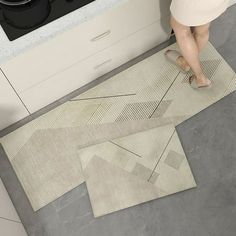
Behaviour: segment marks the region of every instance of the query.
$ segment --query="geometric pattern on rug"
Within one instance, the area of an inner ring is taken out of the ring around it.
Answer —
[[[214,59],[210,60],[205,60],[200,62],[201,66],[202,69],[205,75],[211,80],[214,74],[217,70],[220,64],[223,60],[221,59]],[[182,82],[184,83],[188,83],[188,76],[187,78],[186,76]]]
[[[141,119],[146,119],[150,118],[150,117],[156,109],[159,103],[159,101],[149,101],[147,102],[141,102],[131,103],[126,105],[123,110],[117,118],[116,121],[134,120]]]
[[[95,217],[101,216],[119,210],[168,195],[191,188],[196,187],[196,184],[174,127],[170,125],[140,132],[124,137],[78,150],[78,154],[81,160],[83,172],[85,177],[88,190],[93,211]]]
[[[172,150],[168,153],[168,154],[164,161],[165,163],[166,164],[176,169],[177,171],[180,167],[180,165],[181,165],[184,158],[184,156]]]
[[[39,209],[71,190],[86,180],[87,186],[89,184],[82,170],[77,151],[82,148],[108,142],[112,146],[118,146],[140,155],[144,154],[137,153],[137,148],[131,147],[129,142],[120,143],[119,138],[150,129],[166,129],[166,141],[173,134],[178,139],[174,131],[174,127],[232,92],[236,90],[236,74],[209,41],[206,46],[200,54],[200,59],[205,73],[213,81],[213,87],[209,90],[193,90],[186,81],[193,71],[186,74],[181,73],[176,66],[168,62],[163,54],[166,48],[143,60],[65,103],[48,112],[1,138],[0,141],[25,191],[34,210]],[[131,169],[131,164],[125,168],[115,165],[110,161],[104,159],[103,153],[94,156],[93,160],[111,165],[119,172],[117,168],[139,181],[146,181],[147,176],[149,176],[148,184],[158,185],[158,196],[180,190],[189,179],[172,178],[173,184],[167,185],[168,180],[182,165],[182,156],[184,164],[186,158],[183,152],[174,149],[163,150],[163,140],[157,139],[156,146],[159,150],[155,149],[154,146],[150,146],[150,152],[155,150],[159,154],[163,152],[163,157],[159,160],[159,164],[154,169],[157,159],[149,157],[141,162],[135,161]],[[152,199],[153,195],[148,197],[142,194],[141,202]],[[176,42],[167,48],[179,50]],[[94,199],[93,190],[89,188],[90,199]],[[98,216],[102,211],[109,212],[113,210],[98,210]],[[121,209],[123,207],[112,206],[111,209]],[[95,201],[92,208],[97,208]],[[91,172],[89,177],[93,178]]]
[[[32,207],[35,211],[46,205],[55,199],[84,182],[84,180],[81,169],[80,161],[76,152],[77,149],[97,143],[103,142],[111,138],[119,137],[142,130],[149,129],[171,123],[172,122],[168,120],[153,119],[148,122],[144,120],[136,121],[128,121],[117,124],[109,123],[98,125],[92,125],[73,127],[66,127],[58,129],[40,129],[35,131],[31,136],[29,140],[25,143],[11,160],[11,164],[17,175],[31,203]]]

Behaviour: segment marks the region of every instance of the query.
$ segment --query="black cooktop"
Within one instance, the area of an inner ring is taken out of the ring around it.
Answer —
[[[96,0],[50,0],[50,10],[49,14],[45,20],[39,24],[35,26],[33,26],[29,28],[24,29],[15,27],[5,22],[4,19],[2,9],[0,9],[0,23],[9,40],[12,41],[32,31],[57,19],[75,10],[92,2]]]

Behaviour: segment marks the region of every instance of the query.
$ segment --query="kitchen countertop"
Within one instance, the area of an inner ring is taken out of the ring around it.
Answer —
[[[9,41],[1,26],[0,29],[0,63],[3,63],[8,60],[12,58],[20,53],[41,43],[77,25],[90,19],[108,9],[118,5],[124,2],[126,2],[129,0],[95,0],[95,1],[84,6],[45,25],[17,39],[13,41]]]

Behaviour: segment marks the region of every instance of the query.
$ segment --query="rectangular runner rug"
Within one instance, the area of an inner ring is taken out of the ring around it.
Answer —
[[[34,210],[39,209],[86,181],[95,216],[104,215],[131,206],[196,186],[194,179],[174,127],[180,123],[201,111],[236,89],[236,74],[209,41],[200,56],[203,69],[207,77],[213,81],[213,87],[209,90],[193,90],[188,83],[188,77],[193,73],[182,74],[175,65],[169,63],[164,56],[166,48],[123,71],[93,88],[50,111],[5,136],[0,140]],[[167,48],[180,50],[175,42]]]

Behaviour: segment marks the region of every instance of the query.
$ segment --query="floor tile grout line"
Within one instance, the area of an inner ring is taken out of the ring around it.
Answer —
[[[126,151],[131,153],[139,157],[140,158],[141,158],[143,157],[139,155],[123,147],[118,144],[117,144],[114,142],[110,140],[111,141],[107,141],[115,145],[116,146],[117,146],[122,149],[126,150]]]
[[[21,224],[21,222],[19,221],[13,220],[8,218],[2,217],[0,215],[0,219],[12,222]]]
[[[162,158],[164,154],[164,153],[166,150],[173,136],[176,131],[175,128],[174,130],[165,147],[163,150],[163,151],[160,156],[160,157],[157,162],[153,169],[151,174],[147,181],[149,182],[151,178],[155,171],[155,170],[160,162],[160,161]]]

